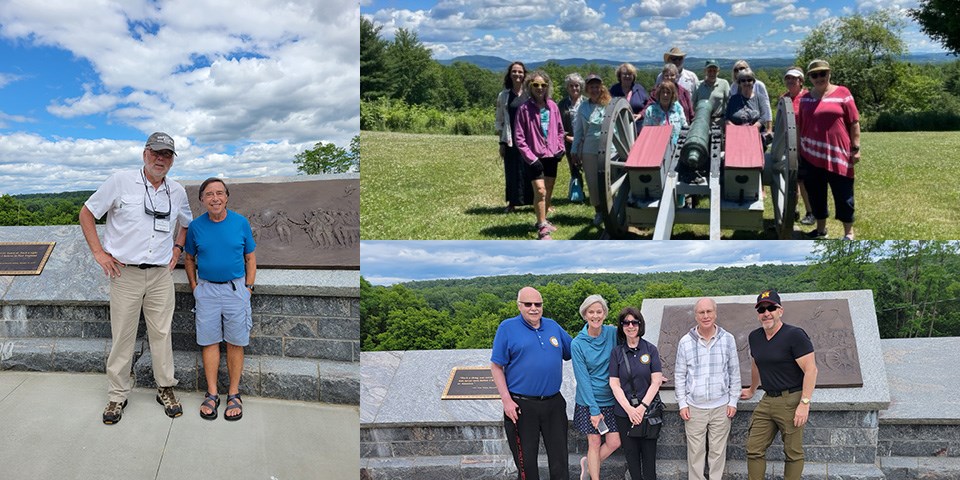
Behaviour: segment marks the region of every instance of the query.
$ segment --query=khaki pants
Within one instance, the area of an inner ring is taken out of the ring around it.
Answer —
[[[598,175],[598,171],[601,161],[597,153],[584,153],[581,155],[582,167],[587,186],[590,204],[595,207],[600,206],[600,195],[606,195],[605,186],[602,186]]]
[[[786,393],[778,398],[764,395],[751,417],[748,440],[746,445],[748,473],[749,480],[763,480],[766,467],[766,451],[772,443],[778,431],[781,433],[785,457],[784,480],[800,480],[804,462],[804,455],[802,443],[803,427],[795,427],[793,422],[796,409],[799,404],[802,393],[798,392]]]
[[[171,328],[174,305],[174,288],[171,272],[163,267],[143,269],[133,266],[121,267],[121,276],[111,279],[110,300],[110,312],[112,339],[112,346],[106,365],[110,401],[124,402],[132,388],[131,367],[141,308],[146,322],[156,385],[163,387],[175,386],[173,359],[171,339]]]
[[[689,406],[690,419],[684,423],[687,443],[688,476],[689,480],[704,480],[704,460],[709,449],[708,468],[710,480],[721,478],[725,467],[727,441],[731,427],[731,419],[726,417],[727,405],[710,409],[701,409]],[[709,438],[709,448],[706,447]]]

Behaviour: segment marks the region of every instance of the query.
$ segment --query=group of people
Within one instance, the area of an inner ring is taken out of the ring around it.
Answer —
[[[609,312],[607,303],[601,295],[589,295],[578,309],[586,324],[573,339],[556,321],[543,316],[544,300],[536,288],[524,287],[517,295],[518,316],[503,321],[497,329],[492,348],[491,372],[503,405],[505,434],[518,469],[518,479],[538,480],[537,454],[542,436],[551,480],[569,479],[566,401],[561,393],[563,361],[572,360],[576,386],[573,426],[587,438],[588,452],[580,461],[580,479],[599,479],[602,462],[621,447],[631,479],[656,480],[657,429],[643,428],[654,419],[662,422],[663,406],[658,393],[664,380],[658,347],[643,339],[646,323],[638,308],[626,307],[617,314],[617,326],[604,324]],[[678,343],[674,377],[680,419],[684,420],[689,479],[721,478],[725,465],[727,439],[739,399],[752,399],[758,387],[766,391],[753,413],[746,447],[749,480],[763,480],[766,469],[766,452],[779,431],[783,441],[785,458],[784,479],[800,480],[804,461],[802,438],[817,377],[813,345],[804,329],[783,323],[784,310],[777,290],[763,290],[755,303],[760,327],[749,334],[751,362],[750,387],[742,388],[735,336],[717,324],[717,303],[708,297],[698,300],[694,307],[695,322]]]
[[[113,425],[120,421],[132,388],[131,369],[141,310],[146,324],[155,381],[158,388],[156,399],[170,418],[182,416],[183,409],[173,390],[178,382],[174,375],[171,329],[175,300],[172,272],[182,254],[189,284],[195,299],[197,343],[201,346],[207,392],[199,410],[200,417],[210,420],[217,418],[220,399],[217,380],[220,361],[220,344],[225,341],[229,383],[224,418],[233,422],[242,418],[243,406],[239,388],[244,359],[243,348],[249,343],[252,320],[250,302],[256,276],[255,243],[249,222],[245,217],[228,209],[229,189],[221,178],[208,178],[199,187],[199,200],[208,212],[193,218],[185,189],[167,176],[176,155],[174,139],[166,133],[156,132],[149,136],[142,153],[143,167],[112,174],[84,204],[79,215],[81,228],[95,260],[110,281],[110,318],[112,345],[106,365],[109,399],[102,416],[103,424]],[[96,218],[107,217],[102,243],[96,228]]]
[[[755,126],[761,134],[765,147],[773,141],[773,121],[768,90],[745,60],[735,61],[732,72],[733,84],[720,77],[717,60],[705,60],[703,81],[692,70],[684,68],[686,53],[674,46],[663,56],[665,64],[650,95],[637,80],[637,68],[626,62],[616,69],[617,83],[607,88],[599,75],[591,74],[584,79],[577,73],[568,74],[563,81],[567,96],[557,105],[552,99],[552,80],[544,70],[528,72],[522,62],[512,62],[504,77],[504,88],[496,101],[496,123],[506,182],[506,212],[512,212],[519,206],[533,204],[536,217],[535,226],[539,240],[549,240],[556,227],[546,219],[552,211],[551,201],[559,163],[566,156],[571,177],[586,186],[595,213],[593,224],[599,227],[603,221],[598,173],[600,137],[606,107],[614,97],[624,97],[633,111],[637,136],[645,125],[672,125],[672,143],[677,144],[681,130],[692,122],[696,107],[702,100],[710,103],[712,121],[725,124]],[[860,137],[859,114],[848,88],[830,83],[830,66],[825,60],[814,60],[806,67],[813,89],[803,89],[804,73],[800,67],[790,66],[783,76],[787,92],[783,95],[792,101],[796,118],[800,159],[798,186],[807,211],[799,222],[817,227],[804,235],[810,238],[827,237],[826,221],[829,216],[827,186],[832,190],[837,217],[844,225],[844,239],[854,240],[854,166],[860,159]]]

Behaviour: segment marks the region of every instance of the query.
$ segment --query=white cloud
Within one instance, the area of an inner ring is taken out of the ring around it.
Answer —
[[[574,0],[567,5],[560,14],[558,24],[562,28],[567,31],[582,31],[597,27],[603,22],[603,14],[589,7],[584,0]]]
[[[775,21],[800,21],[807,20],[810,15],[809,9],[804,7],[797,7],[791,4],[785,6],[774,12]]]
[[[723,30],[727,26],[724,20],[721,16],[714,12],[707,12],[701,19],[690,21],[687,27],[688,31],[701,33],[705,34]]]
[[[705,0],[641,0],[628,7],[624,7],[619,10],[622,17],[629,18],[634,18],[648,16],[656,17],[677,18],[688,16],[695,7],[706,4]]]
[[[271,0],[244,1],[243,8],[227,8],[218,0],[194,0],[102,2],[7,0],[0,9],[0,36],[10,40],[61,48],[89,62],[99,78],[81,97],[57,101],[47,108],[52,114],[67,118],[105,113],[112,119],[149,133],[159,124],[170,125],[169,130],[205,143],[290,141],[296,143],[325,140],[345,145],[359,128],[359,8],[354,0],[303,0],[278,3]]]
[[[819,21],[830,17],[831,14],[828,8],[821,8],[816,10],[813,14],[813,18]]]
[[[125,141],[109,139],[85,139],[61,138],[50,140],[34,134],[15,133],[0,136],[0,185],[26,185],[18,193],[85,190],[95,189],[111,174],[118,170],[139,168],[142,164],[143,141]],[[211,148],[194,145],[186,138],[174,134],[178,154],[170,174],[171,178],[201,180],[210,176],[224,176],[229,178],[252,177],[271,175],[296,175],[296,169],[292,162],[296,154],[312,147],[312,143],[293,143],[285,141],[272,143],[251,143],[228,155]]]
[[[785,31],[790,33],[797,34],[806,34],[812,31],[813,28],[809,26],[803,26],[791,24],[789,27],[785,28]]]
[[[765,12],[765,4],[757,0],[744,1],[736,2],[731,5],[730,16],[743,16],[759,14]]]

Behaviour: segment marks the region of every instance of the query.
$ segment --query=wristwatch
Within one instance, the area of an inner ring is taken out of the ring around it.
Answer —
[[[809,405],[811,400],[810,398],[801,398],[801,403],[806,404],[804,405]]]
[[[860,145],[852,145],[851,147],[851,151],[854,153],[856,153],[860,151]]]
[[[172,246],[175,248],[179,248],[181,252],[184,252],[184,247],[183,245],[175,244]]]
[[[251,292],[255,291],[255,289],[254,284],[246,284],[245,287],[249,289]]]

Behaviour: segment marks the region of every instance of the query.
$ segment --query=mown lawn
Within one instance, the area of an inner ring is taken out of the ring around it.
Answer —
[[[361,234],[364,239],[535,239],[533,207],[524,207],[511,214],[503,214],[503,170],[495,137],[410,134],[364,131],[361,135],[362,151],[361,174]],[[862,162],[858,165],[856,187],[857,217],[855,229],[858,239],[960,239],[960,132],[910,132],[906,133],[864,133],[862,139]],[[601,231],[590,224],[594,211],[588,204],[572,204],[566,201],[569,171],[562,163],[553,200],[557,211],[548,217],[559,229],[552,237],[556,239],[597,239]],[[672,238],[708,238],[707,227],[676,225]],[[724,231],[724,238],[775,238],[773,230],[754,232]],[[838,238],[843,232],[841,223],[831,218],[828,223],[831,238]],[[771,226],[773,214],[768,201],[767,217]]]

